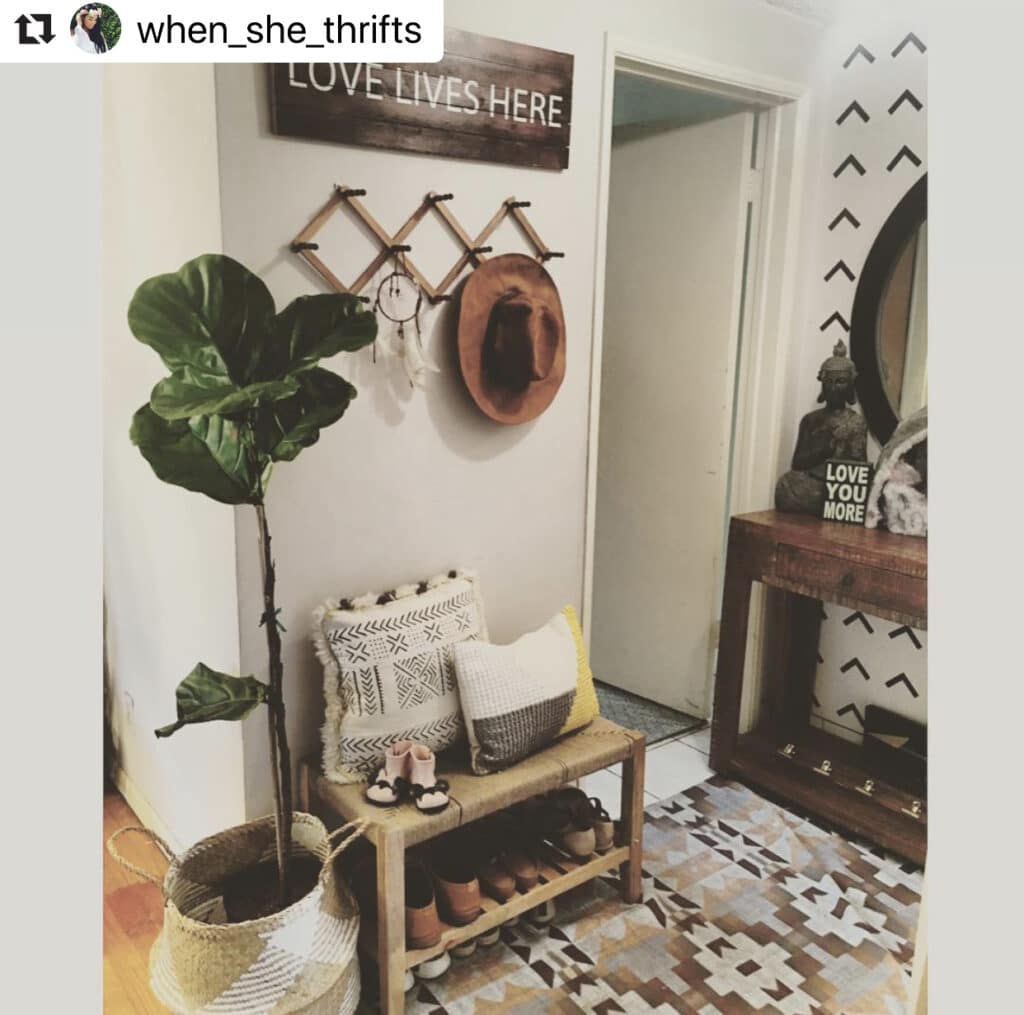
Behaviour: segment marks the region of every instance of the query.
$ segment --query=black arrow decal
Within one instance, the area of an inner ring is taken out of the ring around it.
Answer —
[[[898,57],[908,44],[912,44],[917,48],[919,52],[923,54],[927,48],[923,42],[917,37],[915,33],[910,32],[899,44],[892,52],[892,58]]]
[[[922,649],[922,644],[914,631],[911,627],[905,625],[896,628],[888,634],[891,640],[901,636],[907,636],[914,645],[916,649]]]
[[[32,15],[35,20],[43,25],[43,30],[40,37],[48,44],[56,36],[52,31],[52,16],[47,13],[45,14],[34,14]]]
[[[828,272],[824,277],[824,281],[829,281],[839,272],[845,274],[848,280],[852,281],[856,277],[853,273],[841,258]]]
[[[818,664],[824,664],[824,658],[820,651],[818,652],[817,653],[817,660]]]
[[[820,331],[825,331],[832,324],[837,322],[841,326],[844,331],[849,332],[849,325],[842,315],[836,310],[829,318],[824,321],[820,327]]]
[[[858,173],[861,176],[865,175],[866,170],[853,154],[849,154],[837,168],[834,172],[833,176],[837,178],[848,168],[853,167]]]
[[[915,699],[919,697],[919,693],[913,685],[905,673],[900,673],[884,683],[886,687],[891,688],[899,684],[903,684]]]
[[[921,159],[905,144],[887,166],[887,171],[892,172],[903,159],[909,159],[915,167],[921,166]]]
[[[864,123],[868,122],[870,118],[869,114],[865,111],[858,101],[854,100],[840,115],[836,121],[837,125],[842,125],[845,121],[852,113],[856,112]]]
[[[26,15],[22,13],[14,22],[19,25],[19,45],[32,44],[39,44],[39,39],[28,34],[28,26],[32,20]]]
[[[869,63],[875,62],[875,56],[862,44],[858,44],[854,50],[850,54],[843,64],[844,69],[849,67],[852,64],[856,57],[860,56]]]
[[[858,657],[855,657],[842,665],[840,669],[844,674],[848,672],[852,669],[856,669],[862,676],[865,681],[871,680],[868,672],[861,663]]]
[[[838,716],[842,716],[851,713],[855,716],[859,724],[863,729],[864,725],[864,719],[862,714],[855,704],[851,703],[836,711]]]
[[[921,101],[907,88],[888,109],[890,115],[894,114],[904,102],[909,102],[916,111],[920,111],[923,107]]]
[[[843,622],[846,627],[857,621],[860,621],[868,633],[873,634],[874,630],[864,614],[859,611],[857,611],[847,616]]]
[[[845,220],[849,222],[855,230],[860,227],[860,221],[851,213],[849,209],[844,207],[842,210],[830,223],[828,227],[829,231],[833,231],[841,222]]]

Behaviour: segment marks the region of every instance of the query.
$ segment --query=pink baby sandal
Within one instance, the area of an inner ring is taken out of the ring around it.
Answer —
[[[386,748],[383,766],[379,769],[375,780],[368,785],[365,794],[366,800],[377,806],[384,807],[396,805],[409,792],[408,773],[410,761],[410,752],[415,745],[410,741],[400,741]]]
[[[436,780],[435,769],[436,760],[433,751],[423,745],[414,743],[411,747],[409,758],[409,776],[411,785],[410,789],[417,808],[421,813],[432,814],[443,811],[449,804],[448,792],[449,784],[444,780]]]

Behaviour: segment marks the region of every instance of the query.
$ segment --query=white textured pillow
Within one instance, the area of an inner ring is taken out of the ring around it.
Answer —
[[[368,595],[353,601],[329,600],[315,611],[314,639],[320,661],[324,664],[325,722],[322,730],[324,771],[330,780],[345,783],[360,781],[379,767],[386,747],[401,740],[415,740],[438,752],[465,739],[452,653],[455,643],[488,637],[475,574],[454,571],[415,585],[403,586],[391,592]]]
[[[577,641],[563,612],[559,613],[541,628],[505,646],[466,641],[452,647],[464,720],[469,738],[473,772],[486,775],[514,764],[557,737],[568,719],[577,691]]]

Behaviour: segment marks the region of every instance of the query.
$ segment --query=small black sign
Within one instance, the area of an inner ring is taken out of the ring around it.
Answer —
[[[831,459],[826,462],[825,482],[826,486],[826,494],[822,514],[823,519],[860,525],[864,524],[867,499],[873,471],[871,466],[865,462]]]

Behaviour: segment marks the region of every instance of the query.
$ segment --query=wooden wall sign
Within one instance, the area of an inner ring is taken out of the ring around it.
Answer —
[[[551,169],[566,169],[569,158],[572,101],[573,55],[500,40],[449,28],[445,34],[445,53],[441,62],[429,64],[375,64],[299,63],[270,65],[271,126],[275,134]]]
[[[821,518],[859,525],[864,524],[866,506],[873,470],[871,466],[864,462],[830,459],[825,462],[825,473],[826,495]]]

